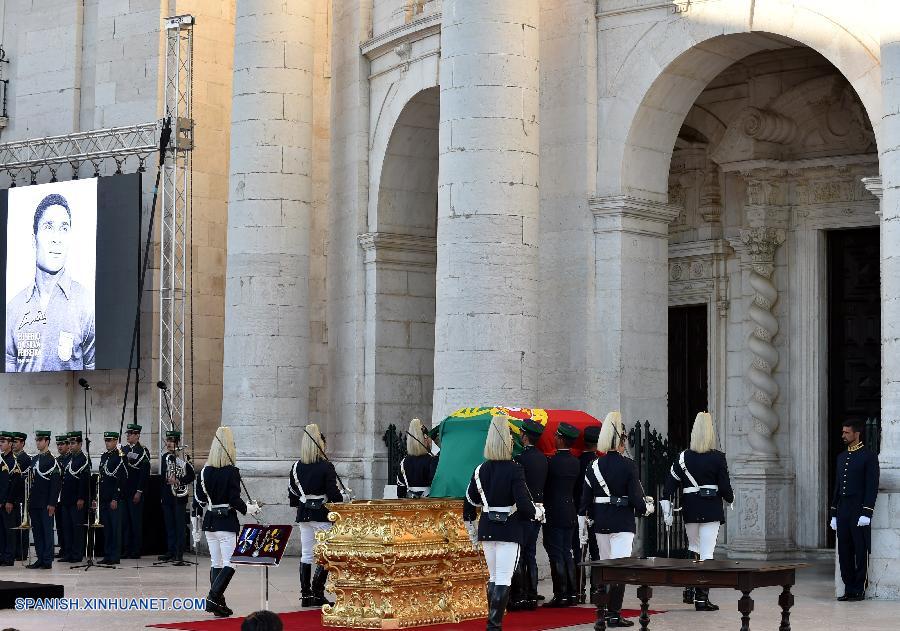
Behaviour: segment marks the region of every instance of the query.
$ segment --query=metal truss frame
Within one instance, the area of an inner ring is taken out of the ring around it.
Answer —
[[[166,153],[162,177],[159,262],[160,270],[159,303],[159,379],[170,385],[172,419],[176,429],[184,433],[185,413],[185,355],[187,330],[185,316],[189,312],[190,272],[191,151],[193,147],[192,94],[193,16],[183,15],[165,19],[166,41],[164,92],[165,117],[172,120],[172,137]],[[141,171],[148,158],[158,151],[162,121],[33,139],[0,144],[0,171],[8,174],[14,186],[21,175],[29,174],[28,181],[34,185],[41,170],[49,169],[52,181],[57,181],[57,173],[61,167],[71,167],[73,179],[77,178],[81,165],[93,164],[93,175],[98,176],[104,161],[114,160],[120,173],[125,160],[137,156]],[[158,421],[161,454],[164,432],[168,425],[167,408],[160,390]]]

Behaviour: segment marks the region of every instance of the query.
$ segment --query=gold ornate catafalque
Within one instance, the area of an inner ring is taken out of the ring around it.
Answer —
[[[488,573],[482,552],[472,546],[462,521],[462,500],[425,498],[418,500],[375,500],[329,505],[329,520],[335,523],[331,530],[317,533],[315,550],[316,562],[330,571],[326,590],[335,594],[335,605],[323,607],[322,621],[327,626],[373,629],[397,629],[487,617],[485,588]]]

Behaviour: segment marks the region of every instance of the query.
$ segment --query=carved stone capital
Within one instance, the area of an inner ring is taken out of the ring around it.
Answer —
[[[591,198],[589,203],[594,219],[594,232],[598,234],[610,232],[624,232],[641,235],[668,238],[668,226],[679,214],[680,208],[667,204],[624,195]]]
[[[786,240],[786,230],[766,226],[740,230],[740,240],[743,246],[743,251],[750,260],[754,270],[765,277],[770,277],[774,268],[775,254],[778,247]]]
[[[883,199],[883,181],[881,175],[876,177],[864,177],[860,179],[866,189],[880,200]]]
[[[753,107],[749,107],[742,113],[741,130],[749,137],[759,141],[781,144],[789,144],[794,140],[797,134],[797,125],[795,121],[788,117],[778,113]]]

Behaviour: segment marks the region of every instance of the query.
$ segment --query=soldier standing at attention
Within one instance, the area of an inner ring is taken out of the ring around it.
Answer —
[[[597,449],[597,443],[600,431],[600,425],[593,425],[585,428],[583,433],[584,451],[579,455],[580,473],[576,482],[574,498],[576,508],[580,503],[586,474],[589,467],[598,456]],[[596,537],[589,537],[586,543],[581,541],[581,529],[579,528],[573,537],[573,553],[576,565],[588,559],[582,558],[582,547],[586,546],[591,560],[598,560],[598,554]],[[588,570],[577,565],[578,581],[576,587],[579,603],[589,602],[581,587],[584,583],[583,573]],[[591,583],[591,595],[597,588]]]
[[[53,533],[54,517],[58,502],[60,489],[60,478],[58,466],[55,458],[49,451],[50,431],[39,430],[35,431],[35,442],[39,453],[32,459],[33,476],[29,493],[29,513],[36,557],[34,562],[26,566],[29,569],[51,569],[53,558]]]
[[[161,460],[162,477],[161,486],[161,501],[167,538],[168,553],[159,556],[157,560],[179,563],[183,562],[183,552],[185,544],[185,534],[186,514],[189,490],[187,485],[194,481],[195,473],[191,462],[179,447],[181,432],[177,430],[170,430],[165,433],[166,451]]]
[[[104,432],[104,439],[106,450],[101,456],[99,468],[100,482],[100,491],[97,499],[104,536],[104,558],[99,562],[103,564],[115,565],[120,562],[121,519],[122,509],[120,505],[126,480],[127,474],[122,451],[118,446],[119,433],[114,431]]]
[[[144,501],[144,495],[150,475],[150,465],[149,450],[144,446],[140,444],[140,438],[142,426],[137,424],[128,424],[126,431],[127,444],[122,448],[128,475],[124,489],[123,500],[123,558],[137,559],[141,557],[142,539],[142,525]]]
[[[544,493],[544,503],[546,511],[546,523],[544,527],[544,545],[549,557],[554,596],[543,607],[566,607],[577,604],[577,595],[575,561],[572,552],[572,541],[577,526],[577,515],[574,500],[574,488],[580,472],[579,460],[569,452],[579,435],[579,430],[570,424],[559,423],[556,434],[556,452],[549,460],[548,475]]]
[[[860,601],[865,599],[868,558],[871,547],[871,523],[877,495],[880,471],[877,454],[863,445],[860,439],[863,426],[859,421],[852,420],[842,423],[842,440],[848,448],[837,457],[835,488],[830,511],[831,518],[830,527],[837,533],[837,544],[841,575],[846,590],[838,601]]]
[[[14,565],[12,548],[14,540],[7,530],[5,505],[10,486],[11,470],[14,465],[14,459],[12,453],[12,437],[9,431],[0,431],[0,566],[10,566]]]
[[[62,474],[62,485],[59,511],[62,516],[63,529],[69,542],[69,556],[61,559],[66,562],[77,563],[82,561],[85,553],[86,540],[85,535],[85,526],[87,522],[87,514],[86,505],[89,499],[89,488],[91,475],[90,464],[86,455],[82,450],[82,431],[73,431],[68,433],[70,446],[70,458],[66,467]]]
[[[69,554],[70,542],[68,538],[68,534],[63,526],[62,514],[61,507],[58,506],[54,516],[59,547],[59,551],[54,557],[62,560],[68,558]],[[57,452],[56,461],[61,478],[70,459],[68,439],[68,434],[56,435],[56,444]]]
[[[423,497],[427,497],[430,493],[430,489],[438,464],[439,458],[431,453],[431,439],[421,420],[415,417],[409,424],[406,443],[407,455],[400,461],[400,469],[397,479],[397,497],[417,499]]]
[[[536,547],[542,522],[538,520],[529,520],[522,523],[523,537],[520,556],[512,581],[512,590],[508,610],[535,610],[538,605],[538,571],[536,557]],[[545,428],[541,423],[526,418],[522,423],[521,442],[524,450],[513,459],[522,466],[529,492],[534,503],[543,512],[544,493],[549,463],[547,457],[535,446]]]

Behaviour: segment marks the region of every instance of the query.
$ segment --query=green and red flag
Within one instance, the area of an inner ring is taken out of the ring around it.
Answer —
[[[600,420],[585,412],[576,410],[553,410],[537,408],[519,408],[499,406],[461,408],[443,420],[438,427],[441,450],[439,463],[430,491],[430,497],[463,497],[474,469],[484,461],[483,451],[492,416],[504,414],[510,417],[510,426],[514,439],[514,455],[521,451],[520,437],[522,420],[530,419],[545,425],[545,431],[536,446],[549,456],[555,453],[554,435],[559,422],[566,422],[578,428],[581,434],[572,451],[577,457],[583,449],[583,432],[586,427],[601,424]]]

